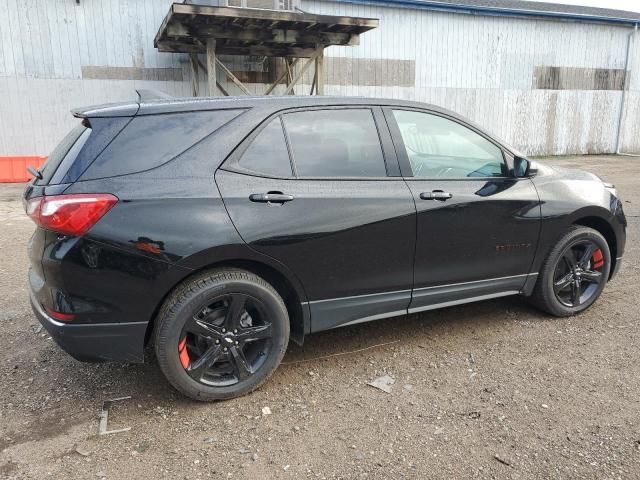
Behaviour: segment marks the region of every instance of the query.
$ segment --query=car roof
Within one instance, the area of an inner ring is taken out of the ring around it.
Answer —
[[[455,115],[447,110],[437,106],[413,101],[382,98],[327,96],[288,96],[249,96],[227,97],[193,97],[143,100],[139,102],[125,102],[86,107],[72,110],[73,114],[78,117],[102,117],[142,115],[236,108],[250,108],[259,107],[275,110],[300,107],[320,106],[361,105],[404,106],[427,109]]]
[[[75,116],[80,118],[126,116],[149,115],[229,109],[247,109],[258,108],[271,114],[279,111],[294,108],[330,106],[354,106],[359,105],[374,106],[406,107],[423,109],[453,117],[469,125],[482,132],[486,132],[482,126],[456,113],[436,105],[407,100],[382,98],[329,96],[288,96],[253,96],[219,97],[152,98],[148,100],[142,99],[138,102],[125,102],[82,108],[71,111]],[[515,155],[524,156],[509,144],[493,134],[484,133]]]

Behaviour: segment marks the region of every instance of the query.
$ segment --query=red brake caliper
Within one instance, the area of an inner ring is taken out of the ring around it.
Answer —
[[[601,249],[597,249],[594,253],[592,257],[593,268],[596,269],[601,268],[604,264],[604,260],[603,255]]]
[[[179,344],[178,346],[179,356],[180,361],[184,369],[188,368],[190,361],[189,355],[186,346],[186,336]]]

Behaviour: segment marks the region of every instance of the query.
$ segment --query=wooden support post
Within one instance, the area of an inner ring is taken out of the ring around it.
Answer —
[[[251,95],[250,91],[245,87],[242,83],[220,60],[216,58],[215,60],[216,64],[223,72],[242,92],[247,95]]]
[[[292,64],[290,59],[287,59],[287,81],[286,83],[287,87],[290,85],[293,79],[293,69],[298,60],[298,58],[297,57],[293,63]],[[292,89],[289,95],[294,95],[295,93]]]
[[[197,97],[199,96],[199,61],[197,58],[196,54],[193,53],[189,55],[190,57],[192,81],[192,96]]]
[[[229,94],[220,83],[216,78],[216,84],[219,91],[225,96],[229,96]],[[207,69],[200,60],[196,56],[197,64],[205,73],[205,74],[209,74],[208,73]]]
[[[268,88],[263,95],[269,95],[276,87],[286,76],[288,77],[287,82],[287,87],[290,83],[291,69],[291,65],[295,65],[298,61],[297,57],[291,64],[291,60],[289,58],[285,58],[286,68],[280,75]]]
[[[311,65],[313,63],[314,63],[318,55],[322,53],[322,50],[316,50],[312,55],[305,63],[299,71],[295,76],[288,87],[284,93],[285,95],[290,93],[301,78]]]
[[[216,40],[213,38],[209,38],[206,43],[207,61],[208,94],[211,96],[216,96],[218,92],[217,90],[216,63],[216,55],[215,51],[216,47]]]
[[[312,81],[311,88],[309,94],[309,95],[313,95],[314,91],[314,87],[316,90],[316,95],[317,93],[317,87],[318,75],[317,60],[316,58],[314,70],[314,75]]]
[[[315,62],[315,87],[316,95],[324,95],[325,72],[324,69],[324,45],[317,45],[317,54]]]

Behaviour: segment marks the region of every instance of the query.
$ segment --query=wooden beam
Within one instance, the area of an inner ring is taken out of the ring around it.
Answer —
[[[287,59],[287,81],[286,83],[287,87],[292,83],[293,77],[293,71],[295,64],[298,60],[298,58],[296,58],[294,63],[291,63],[290,59]],[[294,95],[295,93],[292,89],[290,93],[290,95]]]
[[[230,39],[235,41],[258,42],[293,44],[316,44],[320,43],[328,45],[359,45],[359,35],[350,33],[318,32],[312,32],[289,29],[251,29],[217,25],[205,25],[199,24],[186,26],[182,24],[170,24],[167,28],[167,36],[176,40],[193,37],[198,38],[205,38],[212,37],[218,39]]]
[[[229,94],[223,86],[216,80],[216,83],[217,87],[224,96],[230,96]]]
[[[293,79],[290,85],[289,85],[284,93],[285,95],[290,93],[306,71],[315,60],[320,53],[322,53],[322,50],[316,50],[312,57],[308,59]]]
[[[316,90],[316,95],[324,95],[324,85],[325,81],[324,64],[324,45],[317,45],[318,54],[315,60],[315,68]]]
[[[318,58],[316,58],[315,63],[314,74],[310,90],[309,95],[313,95],[314,89],[315,87],[316,91],[316,95],[317,93],[317,86],[318,74],[318,70],[317,66]]]
[[[224,73],[241,91],[247,95],[251,95],[251,93],[233,73],[217,58],[215,60],[216,64]]]
[[[229,94],[220,83],[216,78],[216,83],[217,87],[221,93],[225,96],[229,96]],[[206,73],[204,74],[208,74],[208,73],[207,69],[197,56],[195,56],[196,62],[197,60],[197,65]]]
[[[197,97],[199,96],[199,69],[198,60],[196,54],[192,54],[189,55],[191,67],[192,83],[192,96]]]
[[[195,45],[189,41],[161,40],[156,46],[157,50],[161,52],[177,53],[175,52],[184,53],[206,53],[206,48],[199,45]]]
[[[286,64],[286,68],[280,75],[268,88],[265,92],[264,95],[269,95],[284,78],[286,76],[290,76],[290,61],[287,57],[285,60]],[[293,65],[297,64],[298,59],[296,58],[293,62],[292,66]]]
[[[274,57],[280,57],[309,58],[313,56],[315,52],[315,48],[311,47],[305,48],[282,46],[277,47],[268,45],[248,45],[244,46],[224,45],[220,45],[217,50],[218,55],[248,55]]]
[[[207,67],[208,89],[208,94],[211,96],[216,96],[217,94],[216,60],[216,40],[212,38],[208,38],[206,43],[207,57]]]
[[[267,10],[227,7],[218,7],[199,5],[175,3],[171,5],[168,16],[173,17],[189,16],[194,14],[201,17],[213,17],[242,18],[256,20],[283,21],[296,22],[303,24],[315,23],[338,24],[342,25],[364,27],[368,30],[379,26],[379,20],[374,18],[353,17],[310,14],[294,12],[282,10]]]

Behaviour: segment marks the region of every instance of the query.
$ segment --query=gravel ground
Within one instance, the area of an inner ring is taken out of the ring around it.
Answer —
[[[291,345],[283,364],[260,390],[236,400],[212,404],[193,403],[176,394],[162,377],[156,365],[82,364],[69,357],[41,330],[28,305],[26,244],[34,225],[24,216],[19,196],[23,186],[0,185],[0,315],[3,328],[0,351],[0,477],[15,478],[302,478],[640,478],[640,363],[637,359],[640,336],[639,271],[640,158],[594,156],[549,159],[551,163],[586,168],[617,184],[629,219],[627,250],[620,275],[609,284],[597,304],[580,316],[558,320],[532,309],[522,299],[514,297],[343,328],[310,336],[302,349]],[[97,436],[102,400],[127,395],[132,398],[113,405],[110,417],[110,428],[132,427],[129,432]],[[395,379],[390,395],[368,386],[367,382],[386,373]],[[273,413],[263,415],[264,406]]]

